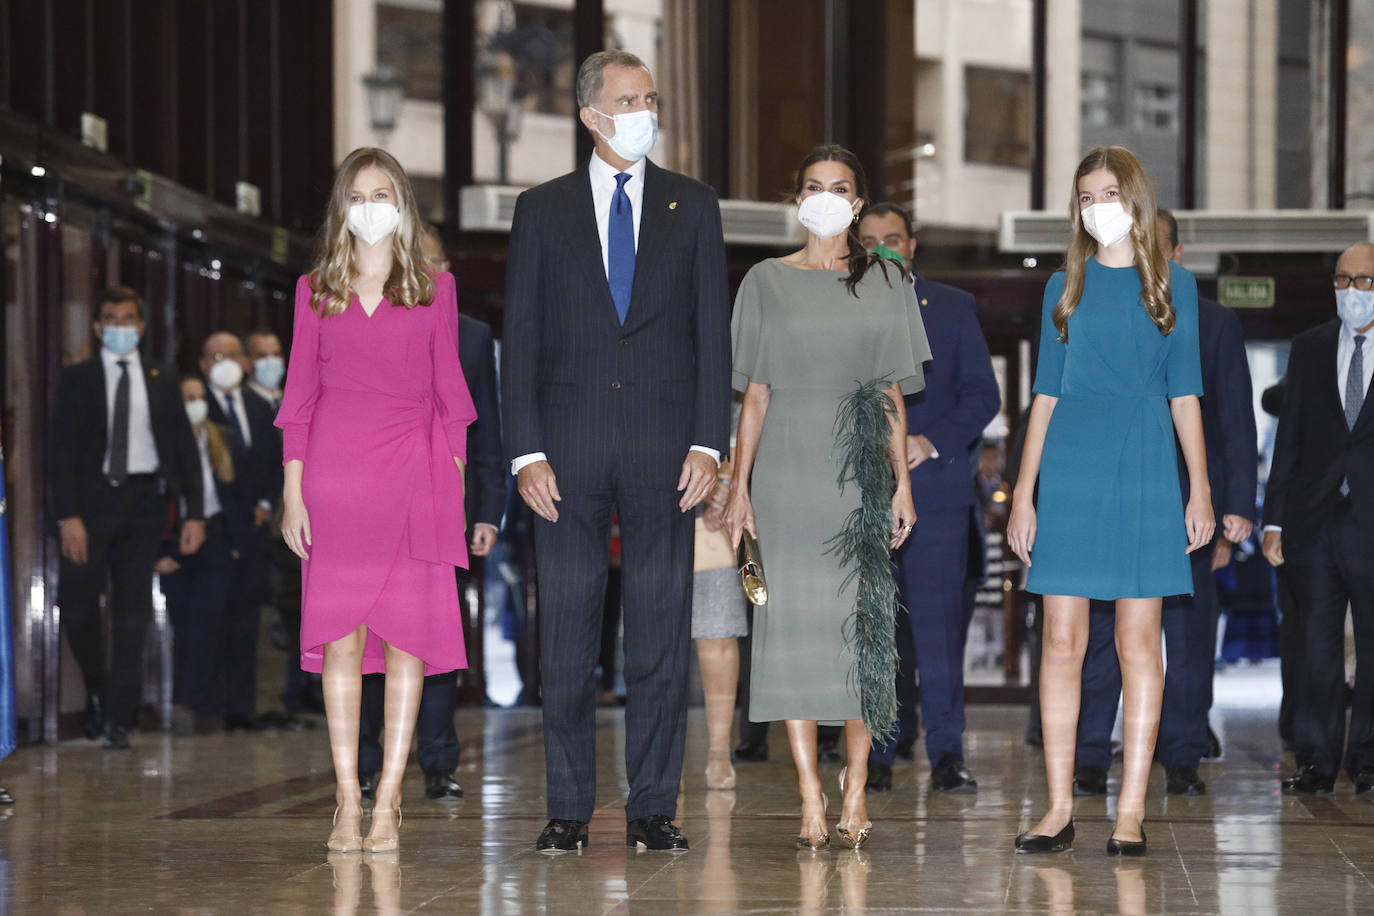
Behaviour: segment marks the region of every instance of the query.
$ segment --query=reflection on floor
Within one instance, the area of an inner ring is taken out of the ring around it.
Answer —
[[[993,912],[1368,913],[1374,910],[1374,797],[1360,799],[1343,779],[1334,796],[1302,799],[1278,794],[1281,757],[1271,711],[1234,707],[1213,713],[1227,756],[1201,768],[1210,794],[1200,798],[1167,797],[1158,771],[1150,799],[1148,858],[1114,862],[1103,855],[1113,808],[1102,799],[1079,800],[1077,850],[1055,857],[1015,856],[1011,841],[1044,807],[1043,769],[1038,754],[1022,744],[1025,709],[980,707],[970,709],[969,763],[981,786],[976,797],[929,796],[927,763],[898,765],[894,791],[871,799],[874,838],[862,852],[798,853],[791,847],[798,823],[793,771],[781,727],[772,731],[772,763],[740,766],[738,790],[724,794],[703,789],[705,723],[694,710],[679,821],[693,846],[678,857],[624,848],[622,712],[599,711],[600,805],[585,852],[549,858],[531,848],[544,820],[542,743],[538,711],[462,710],[459,725],[467,744],[458,776],[468,798],[451,808],[424,801],[418,772],[408,781],[401,854],[389,857],[327,856],[323,847],[334,802],[325,732],[174,739],[149,733],[135,738],[132,752],[104,752],[94,743],[23,749],[0,766],[0,779],[19,799],[0,827],[0,909],[16,912],[108,913],[125,912],[546,912],[575,914],[635,912]],[[837,767],[823,768],[835,812]]]

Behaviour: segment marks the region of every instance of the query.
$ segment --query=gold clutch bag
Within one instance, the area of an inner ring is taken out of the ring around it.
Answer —
[[[761,554],[757,540],[745,529],[741,538],[742,563],[739,568],[740,579],[744,592],[754,606],[765,606],[768,601],[768,591]]]

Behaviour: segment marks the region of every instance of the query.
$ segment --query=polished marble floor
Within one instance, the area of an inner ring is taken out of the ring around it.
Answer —
[[[542,746],[538,711],[464,709],[458,721],[467,746],[458,776],[468,796],[453,808],[424,801],[418,772],[408,783],[401,853],[392,857],[326,856],[323,846],[334,801],[324,730],[251,736],[136,736],[132,752],[105,752],[90,742],[20,750],[0,766],[0,779],[19,799],[0,821],[0,910],[17,913],[107,914],[112,913],[763,913],[881,912],[1374,913],[1374,798],[1357,796],[1343,779],[1333,796],[1303,799],[1280,796],[1276,776],[1287,766],[1272,727],[1272,710],[1233,706],[1213,712],[1227,756],[1201,769],[1211,794],[1198,798],[1166,797],[1159,772],[1151,789],[1150,852],[1145,860],[1111,861],[1103,855],[1112,808],[1100,798],[1079,802],[1077,850],[1055,857],[1015,856],[1011,841],[1045,803],[1040,756],[1022,743],[1026,711],[1013,707],[970,708],[969,764],[981,784],[976,797],[930,796],[926,763],[897,765],[895,792],[873,797],[874,839],[864,850],[800,854],[790,846],[797,826],[794,774],[780,727],[772,732],[772,762],[740,766],[735,792],[709,792],[703,787],[704,721],[694,709],[679,821],[693,846],[678,856],[625,849],[623,843],[623,727],[618,710],[600,713],[600,805],[585,852],[549,858],[531,847],[543,821]],[[837,767],[823,771],[832,786]]]

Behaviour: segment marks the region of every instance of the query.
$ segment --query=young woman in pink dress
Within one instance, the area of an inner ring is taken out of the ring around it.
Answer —
[[[398,847],[401,789],[424,676],[467,667],[454,567],[467,567],[463,497],[466,428],[476,415],[458,360],[456,287],[450,273],[427,273],[422,248],[423,227],[409,180],[391,154],[364,147],[346,157],[333,185],[315,268],[298,282],[289,370],[277,424],[283,431],[285,470],[283,533],[287,545],[302,558],[302,668],[322,675],[338,805],[327,847],[335,851],[391,851]],[[357,771],[362,674],[386,672],[384,758],[369,835],[362,837],[362,801]]]

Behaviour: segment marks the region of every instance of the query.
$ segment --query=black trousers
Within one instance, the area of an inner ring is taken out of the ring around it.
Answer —
[[[1303,636],[1299,610],[1291,581],[1289,567],[1286,563],[1275,570],[1276,598],[1280,613],[1279,626],[1279,644],[1282,697],[1279,711],[1278,728],[1281,740],[1286,744],[1296,744],[1294,720],[1299,681],[1299,673],[1304,655],[1302,644]],[[1299,766],[1307,762],[1299,759]]]
[[[88,533],[88,562],[79,565],[63,557],[59,567],[58,601],[61,611],[61,625],[83,677],[88,694],[104,697],[108,720],[130,728],[137,725],[140,702],[144,642],[152,611],[152,577],[163,531],[168,522],[168,501],[157,481],[140,477],[121,486],[100,488],[82,519]],[[99,602],[108,580],[110,587],[110,612],[111,632],[108,666]]]
[[[189,708],[199,715],[222,714],[224,707],[219,682],[226,660],[223,654],[226,618],[229,613],[231,586],[234,576],[232,546],[221,515],[206,522],[206,539],[198,553],[177,557],[180,570],[161,579],[174,634],[174,701]]]
[[[626,769],[630,790],[625,813],[630,821],[656,814],[675,816],[685,739],[693,549],[693,515],[678,510],[679,493],[671,487],[655,488],[623,483],[613,474],[602,486],[561,485],[563,498],[556,524],[535,518],[535,540],[539,595],[542,687],[548,817],[589,821],[595,805],[596,766],[595,719],[596,672],[600,651],[612,515],[619,513],[622,549]]]
[[[222,678],[225,716],[250,720],[256,715],[258,646],[262,604],[267,596],[267,578],[269,559],[266,524],[253,529],[245,543],[238,545],[238,556],[234,562],[234,576],[229,595],[229,603],[224,630]]]
[[[454,722],[456,706],[456,671],[425,676],[416,722],[417,759],[426,776],[451,774],[457,768],[461,749]],[[359,773],[368,774],[380,771],[383,761],[383,752],[380,740],[384,722],[385,674],[369,674],[363,676],[362,705],[359,748]]]
[[[1322,776],[1334,777],[1343,764],[1352,775],[1360,769],[1374,768],[1374,561],[1374,544],[1364,533],[1349,502],[1341,502],[1311,543],[1286,554],[1286,566],[1298,605],[1304,653],[1298,675],[1299,687],[1294,716],[1297,760],[1313,765]],[[1346,750],[1344,626],[1347,604],[1353,616],[1358,668]]]

